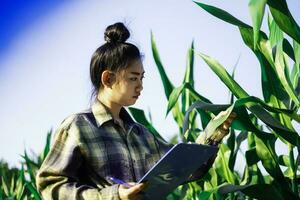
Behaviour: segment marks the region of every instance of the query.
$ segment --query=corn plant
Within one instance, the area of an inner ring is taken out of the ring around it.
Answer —
[[[35,179],[37,171],[41,165],[46,156],[49,151],[50,146],[50,142],[52,131],[49,131],[47,135],[46,143],[43,151],[40,155],[35,157],[31,157],[27,154],[26,150],[22,156],[24,160],[21,164],[21,169],[15,168],[9,168],[6,162],[0,162],[0,174],[1,178],[0,183],[0,200],[8,199],[15,200],[31,199],[36,200],[42,200],[36,188],[35,183]]]
[[[186,71],[181,85],[175,88],[165,71],[152,33],[151,34],[152,53],[164,87],[165,95],[168,100],[167,113],[172,112],[175,121],[178,125],[180,140],[193,142],[197,137],[208,125],[210,120],[221,111],[225,110],[232,106],[237,117],[233,122],[230,134],[219,148],[218,156],[212,168],[202,180],[178,187],[173,193],[169,195],[167,199],[285,199],[298,199],[300,187],[299,165],[300,161],[300,138],[292,123],[300,123],[300,117],[298,111],[300,104],[299,64],[300,56],[300,29],[289,11],[285,0],[266,0],[262,1],[250,0],[249,8],[253,23],[253,27],[232,16],[228,12],[212,6],[197,2],[195,3],[210,14],[228,23],[238,27],[244,42],[256,56],[260,64],[261,74],[261,81],[263,92],[263,99],[251,95],[234,80],[234,74],[230,74],[218,61],[202,53],[198,54],[228,88],[232,95],[230,104],[217,105],[194,90],[194,78],[193,73],[195,52],[193,43],[188,51]],[[241,176],[234,170],[238,151],[242,142],[247,142],[248,146],[244,155],[246,165]],[[143,111],[135,108],[129,108],[136,120],[148,127],[156,136],[161,137],[151,123],[147,120]],[[277,155],[275,148],[277,139],[281,141],[289,148],[289,155]],[[260,30],[266,8],[269,8],[268,21],[269,35]],[[263,176],[261,165],[267,173]],[[290,71],[290,63],[294,64]],[[200,127],[197,117],[198,115],[200,119]]]

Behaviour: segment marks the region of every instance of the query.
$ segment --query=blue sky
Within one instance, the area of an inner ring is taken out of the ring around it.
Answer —
[[[124,22],[132,32],[129,41],[137,45],[145,56],[144,61],[145,73],[144,89],[141,97],[135,106],[151,112],[154,125],[165,138],[169,138],[177,132],[177,127],[171,116],[165,117],[167,103],[159,75],[152,56],[150,42],[150,31],[153,32],[161,57],[167,73],[175,86],[179,86],[183,78],[185,67],[187,50],[194,38],[196,52],[201,52],[217,59],[230,73],[239,56],[240,58],[236,72],[236,79],[245,90],[252,95],[261,97],[260,74],[259,65],[255,57],[249,49],[245,47],[239,34],[238,29],[215,18],[207,13],[190,0],[173,1],[169,0],[140,1],[136,0],[123,1],[119,0],[69,1],[23,1],[19,0],[11,1],[1,1],[0,14],[0,81],[1,109],[0,158],[3,158],[13,165],[18,163],[25,148],[30,151],[40,152],[44,146],[46,133],[51,128],[56,129],[62,120],[70,114],[83,110],[89,106],[91,87],[89,76],[89,64],[91,56],[95,49],[104,42],[103,35],[106,26],[119,21]],[[228,91],[218,78],[200,58],[196,56],[195,63],[195,79],[197,91],[215,103],[228,103]],[[245,22],[251,24],[246,1],[230,0],[204,1],[223,9]],[[288,5],[298,24],[300,24],[300,16],[299,12],[300,4],[299,0],[288,0]]]

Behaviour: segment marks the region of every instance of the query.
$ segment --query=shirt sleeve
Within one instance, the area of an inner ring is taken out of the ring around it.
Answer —
[[[160,156],[161,157],[169,151],[174,145],[166,142],[160,138],[154,136],[155,141],[159,152]]]
[[[77,138],[76,135],[79,130],[71,126],[69,129],[61,129],[56,133],[53,144],[46,158],[37,174],[36,181],[37,188],[43,198],[49,200],[69,199],[76,200],[119,200],[118,189],[118,185],[113,185],[100,189],[86,184],[80,183],[78,173],[83,161],[83,156],[81,150],[80,143]]]

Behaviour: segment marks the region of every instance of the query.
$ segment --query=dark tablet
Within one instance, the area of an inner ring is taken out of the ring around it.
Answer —
[[[144,182],[148,182],[149,186],[144,190],[142,199],[146,200],[147,199],[156,200],[165,199],[167,195],[188,179],[188,177],[208,161],[208,159],[215,155],[219,149],[217,147],[206,145],[180,143],[174,146],[152,167],[139,181],[139,183]]]

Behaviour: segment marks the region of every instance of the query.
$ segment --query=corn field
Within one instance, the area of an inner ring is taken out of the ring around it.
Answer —
[[[181,141],[194,142],[197,137],[215,115],[233,105],[233,111],[238,114],[232,125],[230,134],[220,147],[219,153],[213,166],[208,173],[202,180],[181,186],[168,196],[168,200],[177,199],[284,199],[299,199],[300,181],[299,173],[300,169],[300,138],[292,123],[300,123],[298,111],[300,103],[299,67],[300,55],[300,29],[289,11],[285,0],[274,1],[276,0],[261,1],[251,0],[248,5],[252,19],[252,27],[219,8],[201,3],[195,2],[201,9],[218,18],[230,24],[238,27],[244,43],[256,56],[260,64],[262,89],[263,99],[248,94],[234,79],[234,71],[231,75],[222,64],[209,56],[195,51],[193,42],[188,52],[186,69],[181,86],[174,87],[164,69],[153,35],[151,35],[152,52],[164,87],[165,95],[168,101],[167,112],[172,114],[179,129],[179,137]],[[226,105],[217,105],[194,90],[194,55],[201,57],[208,66],[228,88],[231,93],[231,101]],[[234,170],[238,153],[243,142],[249,144],[244,156],[246,165],[241,176]],[[153,125],[148,122],[142,110],[131,108],[130,110],[137,121],[144,124],[156,135],[160,137]],[[275,149],[277,139],[281,141],[289,150],[289,155],[277,155]],[[259,29],[266,14],[269,31],[268,35]],[[267,172],[264,176],[261,169]]]
[[[200,180],[180,186],[167,197],[168,200],[189,199],[195,200],[200,199],[272,199],[280,200],[300,198],[300,141],[299,130],[296,130],[293,124],[299,124],[300,120],[299,108],[300,104],[300,85],[299,81],[300,73],[300,29],[290,12],[285,0],[250,0],[248,5],[253,25],[248,25],[220,8],[198,2],[194,4],[199,8],[199,12],[206,12],[223,21],[238,28],[241,37],[244,43],[257,58],[259,65],[250,67],[258,67],[261,71],[261,84],[263,97],[259,98],[250,94],[237,83],[234,78],[234,72],[228,72],[225,66],[215,59],[196,50],[193,41],[187,55],[187,63],[182,84],[175,87],[166,73],[152,32],[151,41],[153,57],[160,75],[165,94],[168,101],[167,114],[172,115],[178,127],[179,135],[169,142],[175,143],[179,141],[188,142],[194,142],[198,136],[207,126],[209,122],[214,116],[232,106],[237,116],[233,122],[229,134],[220,145],[218,155],[213,166],[205,176]],[[44,151],[36,158],[29,158],[25,150],[21,169],[10,169],[3,160],[0,164],[0,199],[41,199],[36,189],[35,182],[35,176],[37,171],[50,148],[51,131],[48,132]],[[194,83],[194,62],[195,56],[199,56],[229,90],[231,94],[231,98],[228,104],[215,104],[195,90]],[[144,125],[157,137],[162,137],[145,115],[144,111],[130,106],[129,110],[136,121]],[[235,171],[237,161],[237,156],[242,144],[248,144],[243,158],[245,165],[242,174]],[[275,149],[278,140],[288,148],[288,155],[278,155]],[[268,33],[260,31],[263,19],[267,19]]]

